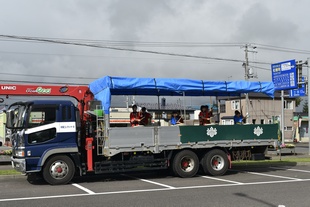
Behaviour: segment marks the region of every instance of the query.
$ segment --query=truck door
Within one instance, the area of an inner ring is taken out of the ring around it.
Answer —
[[[29,110],[28,121],[25,132],[25,142],[27,165],[27,171],[34,170],[38,170],[39,166],[42,164],[42,160],[45,156],[58,153],[64,151],[68,148],[76,148],[76,128],[75,119],[74,108],[69,105],[49,104],[39,105],[32,105]]]

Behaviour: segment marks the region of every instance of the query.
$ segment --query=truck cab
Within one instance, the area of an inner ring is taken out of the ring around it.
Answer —
[[[68,153],[73,154],[78,152],[78,137],[80,124],[80,120],[78,110],[71,101],[55,100],[35,100],[37,101],[18,102],[10,106],[7,112],[7,127],[12,130],[12,164],[15,169],[24,173],[39,172],[41,171],[44,164],[51,155],[63,153]]]

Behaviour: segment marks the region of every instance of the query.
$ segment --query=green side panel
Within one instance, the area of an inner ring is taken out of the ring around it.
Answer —
[[[181,138],[182,143],[192,142],[207,141],[230,140],[256,140],[269,139],[273,139],[278,140],[278,124],[254,125],[250,125],[218,125],[196,126],[179,126],[180,130]]]

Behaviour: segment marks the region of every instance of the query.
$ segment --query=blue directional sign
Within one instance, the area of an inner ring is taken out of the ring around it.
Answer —
[[[290,90],[289,97],[292,98],[303,96],[306,96],[306,90],[305,86],[306,88],[305,84],[301,84],[301,87],[299,88]],[[301,79],[302,83],[303,82],[305,81],[303,76]]]
[[[271,65],[272,73],[272,80],[274,84],[275,88],[275,90],[284,90],[293,89],[297,88],[296,66],[296,64],[295,60],[291,60],[287,61],[273,64]]]

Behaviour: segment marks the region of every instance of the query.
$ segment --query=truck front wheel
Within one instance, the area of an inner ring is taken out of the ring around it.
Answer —
[[[197,156],[193,151],[188,150],[184,150],[179,152],[175,155],[175,156],[173,160],[172,168],[175,175],[185,178],[188,177],[193,177],[198,172],[199,166],[199,160]]]
[[[67,156],[63,155],[58,155],[52,157],[48,160],[44,166],[43,171],[43,177],[45,181],[52,185],[57,185],[66,184],[71,181],[75,173],[75,169],[73,161]]]
[[[219,176],[225,174],[228,168],[229,163],[227,155],[225,152],[219,149],[214,149],[205,154],[201,161],[202,166],[205,173],[208,174],[215,176]]]

